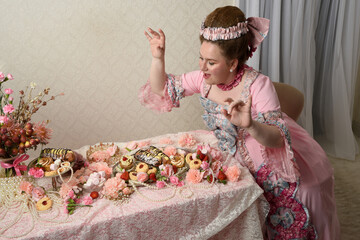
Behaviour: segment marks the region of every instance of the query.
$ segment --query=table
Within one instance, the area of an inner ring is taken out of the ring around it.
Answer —
[[[143,187],[137,188],[141,194],[135,193],[131,195],[129,203],[116,205],[111,201],[104,199],[99,199],[94,203],[92,208],[83,208],[76,210],[75,214],[70,216],[67,223],[61,223],[57,224],[36,222],[33,231],[20,239],[263,239],[262,229],[269,206],[262,194],[263,190],[257,185],[249,172],[246,168],[241,168],[241,177],[239,182],[224,184],[216,183],[212,187],[206,182],[194,185],[189,185],[181,190],[170,188],[154,190]],[[30,228],[25,224],[31,220],[28,215],[21,220],[21,224],[17,224],[3,234],[7,236],[13,236]],[[216,144],[216,138],[208,132],[202,131],[189,132],[201,142]],[[85,146],[75,151],[84,155],[89,146]],[[166,201],[161,201],[175,192],[176,196]],[[177,138],[178,134],[169,134],[165,137]],[[153,141],[164,136],[147,139]],[[146,200],[144,196],[149,197],[152,201]],[[6,219],[0,225],[6,224]]]

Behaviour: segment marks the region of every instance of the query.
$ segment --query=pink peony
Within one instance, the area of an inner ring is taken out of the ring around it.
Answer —
[[[148,174],[144,172],[138,172],[137,175],[137,181],[142,182],[146,182],[149,178]]]
[[[170,145],[173,144],[173,140],[172,140],[169,138],[163,138],[159,140],[159,143],[162,144]]]
[[[241,171],[238,166],[234,165],[234,166],[229,167],[225,173],[226,176],[229,181],[234,182],[235,182],[239,180],[239,177],[241,173]]]
[[[30,182],[26,181],[22,181],[20,184],[20,190],[25,192],[26,193],[30,195],[33,189],[33,185]]]
[[[166,146],[163,152],[168,156],[175,156],[176,152],[177,154],[177,149],[175,147],[171,146],[167,146],[167,148]]]
[[[3,107],[3,111],[5,114],[10,113],[12,113],[15,109],[12,104],[8,104]]]
[[[114,155],[116,152],[118,148],[115,144],[114,146],[108,148],[106,151],[110,156],[114,156]]]
[[[174,174],[174,170],[172,165],[170,164],[164,164],[166,165],[161,165],[159,166],[160,172],[162,176],[169,177],[173,175]]]
[[[87,205],[91,205],[93,203],[93,199],[89,196],[85,196],[82,198],[81,199],[82,204]]]
[[[0,123],[6,123],[9,119],[7,116],[0,116]]]
[[[182,147],[193,147],[196,143],[196,139],[190,134],[186,133],[182,135],[181,135],[178,141],[178,144]]]
[[[39,187],[34,187],[31,193],[32,194],[32,198],[36,201],[38,201],[45,196],[45,192],[43,188]]]
[[[107,180],[104,185],[102,193],[106,196],[113,198],[117,198],[119,195],[119,191],[122,191],[126,186],[126,185],[125,181],[116,176]]]
[[[159,188],[160,189],[165,187],[165,182],[163,181],[157,181],[156,184],[157,188]]]
[[[8,88],[4,90],[5,94],[8,94],[9,95],[13,93],[13,90],[10,88]]]
[[[109,160],[111,156],[107,151],[97,151],[93,153],[88,157],[93,161],[98,162],[103,162]]]
[[[28,172],[28,174],[36,178],[42,178],[44,176],[44,172],[43,169],[39,168],[31,168]]]
[[[195,169],[190,169],[187,174],[186,176],[186,180],[191,183],[195,183],[193,184],[199,183],[201,182],[203,177],[203,172],[202,174],[199,170]]]
[[[112,173],[112,168],[110,168],[106,162],[94,162],[89,165],[88,169],[94,172],[97,172],[104,171],[107,177],[110,177]]]

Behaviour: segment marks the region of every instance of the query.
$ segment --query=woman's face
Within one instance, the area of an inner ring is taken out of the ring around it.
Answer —
[[[201,45],[200,50],[200,54],[199,63],[200,69],[204,74],[204,78],[207,84],[213,85],[216,84],[228,84],[233,81],[234,77],[235,68],[232,63],[229,63],[226,58],[222,55],[221,50],[219,46],[213,43],[205,41]],[[230,69],[234,70],[232,74],[230,71]],[[230,61],[233,62],[235,61]]]

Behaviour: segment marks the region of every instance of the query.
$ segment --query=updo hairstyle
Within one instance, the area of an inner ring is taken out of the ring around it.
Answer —
[[[200,34],[200,40],[201,44],[205,41],[211,42],[219,46],[223,54],[227,60],[238,59],[238,63],[237,70],[247,61],[251,53],[249,47],[249,35],[248,33],[238,38],[229,40],[223,40],[211,41],[207,40]],[[220,27],[225,28],[237,25],[240,21],[241,22],[247,21],[245,15],[239,8],[232,6],[224,6],[216,9],[207,16],[204,23],[205,27]]]

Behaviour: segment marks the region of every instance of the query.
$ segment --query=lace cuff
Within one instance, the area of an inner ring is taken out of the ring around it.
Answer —
[[[291,147],[291,143],[290,132],[289,132],[285,122],[282,118],[282,115],[280,111],[272,111],[264,114],[260,113],[258,114],[257,121],[278,127],[284,140],[284,148],[274,148],[262,147],[262,153],[266,163],[270,168],[273,171],[286,181],[291,182],[296,182],[300,174],[298,166],[295,160],[293,152]]]
[[[181,86],[181,82],[180,78],[173,75],[169,74],[166,84],[164,88],[164,92],[163,97],[156,94],[152,92],[151,87],[149,80],[147,81],[145,85],[140,88],[138,96],[140,103],[146,107],[160,113],[166,112],[170,112],[173,107],[179,107],[180,105],[179,101],[183,96],[184,89]]]

